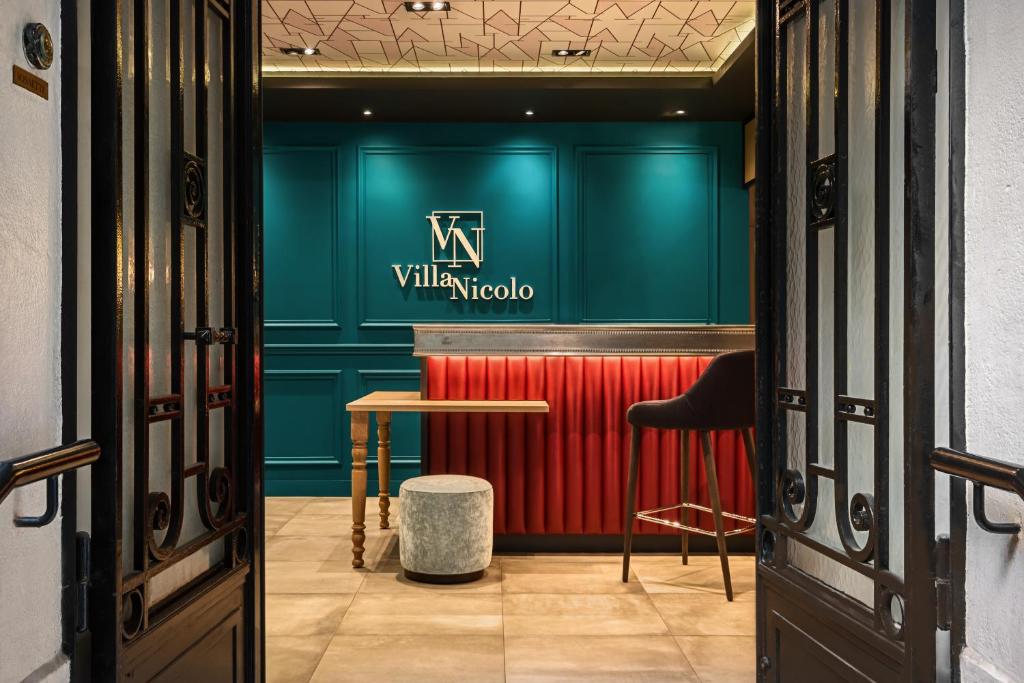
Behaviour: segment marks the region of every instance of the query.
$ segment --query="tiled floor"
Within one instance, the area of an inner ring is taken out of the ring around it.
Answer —
[[[731,564],[736,601],[725,601],[717,556],[696,556],[684,567],[677,556],[635,556],[632,563],[633,579],[626,585],[620,581],[621,559],[616,555],[520,555],[496,557],[483,580],[459,586],[433,586],[409,582],[400,576],[397,542],[399,501],[392,499],[392,530],[377,529],[377,499],[367,500],[366,569],[351,568],[350,500],[337,498],[268,498],[266,519],[267,665],[270,683],[371,682],[610,681],[727,683],[754,680],[754,565],[752,557],[733,557]]]

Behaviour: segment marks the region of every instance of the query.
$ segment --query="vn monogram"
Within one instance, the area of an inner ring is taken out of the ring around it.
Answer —
[[[482,211],[434,211],[425,218],[430,222],[432,237],[432,262],[445,264],[451,268],[461,267],[465,263],[472,263],[474,267],[479,268],[483,260],[483,240],[484,224]],[[475,235],[475,241],[468,238],[462,226],[458,225],[460,219]],[[460,247],[464,255],[459,254]]]
[[[451,301],[530,301],[534,295],[533,286],[520,284],[516,276],[509,276],[507,282],[495,284],[480,281],[482,275],[479,271],[484,257],[483,245],[484,217],[482,211],[433,211],[425,218],[429,222],[431,233],[431,263],[401,265],[397,264],[390,266],[400,288],[449,290]],[[460,268],[466,264],[471,264],[477,270],[476,274],[461,275],[451,273],[452,269]]]

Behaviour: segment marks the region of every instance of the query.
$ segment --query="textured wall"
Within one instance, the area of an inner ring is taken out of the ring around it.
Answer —
[[[29,69],[21,47],[21,29],[28,21],[41,21],[50,29],[55,45],[59,45],[58,0],[5,0],[0,25],[0,57],[5,75],[0,84],[0,125],[4,163],[0,167],[0,318],[3,322],[0,350],[0,459],[56,445],[60,437],[60,259],[59,58],[44,76],[50,83],[50,98],[47,102],[10,83],[10,62]],[[67,668],[60,651],[60,522],[41,529],[16,529],[11,521],[15,514],[41,514],[45,504],[44,485],[38,484],[14,493],[0,508],[0,683],[20,681],[34,671],[42,679],[67,680]]]
[[[1024,287],[1024,233],[1021,229],[1024,202],[1024,45],[1019,38],[1024,28],[1024,15],[1017,0],[990,0],[983,3],[967,2],[966,256],[967,446],[971,451],[1001,459],[1022,462],[1020,415],[1024,414],[1024,313],[1020,304]],[[971,521],[968,526],[967,604],[967,651],[963,660],[965,681],[1018,681],[1024,668],[1021,627],[1024,622],[1024,549],[1019,538],[987,534]],[[1021,522],[1024,517],[1024,504],[1006,493],[988,492],[988,514],[993,520]]]

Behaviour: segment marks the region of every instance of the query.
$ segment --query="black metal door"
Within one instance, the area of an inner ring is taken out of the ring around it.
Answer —
[[[758,664],[761,681],[935,680],[937,669],[935,484],[927,459],[933,447],[935,354],[934,279],[936,13],[935,0],[760,0],[758,18],[759,195],[757,203],[759,460]]]
[[[92,194],[93,430],[104,452],[92,478],[93,574],[90,605],[93,680],[166,680],[237,681],[262,679],[262,655],[260,346],[259,79],[259,1],[229,0],[112,0],[92,4]]]

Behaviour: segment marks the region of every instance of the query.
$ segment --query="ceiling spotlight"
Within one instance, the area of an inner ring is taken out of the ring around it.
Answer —
[[[313,47],[286,47],[279,50],[286,55],[302,55],[306,56],[319,55],[321,51],[317,48]]]
[[[405,10],[412,12],[435,11],[450,11],[450,2],[439,0],[424,1],[420,0],[409,2],[404,2]]]
[[[532,110],[526,110],[525,113],[526,116],[530,117],[534,115],[534,111]]]
[[[362,113],[364,117],[371,117],[373,114],[372,110],[368,109],[365,109]]]
[[[674,111],[674,114],[678,116],[682,116],[686,114],[685,110],[680,109]]]
[[[586,57],[591,55],[591,49],[558,49],[552,51],[552,56],[563,57]]]

